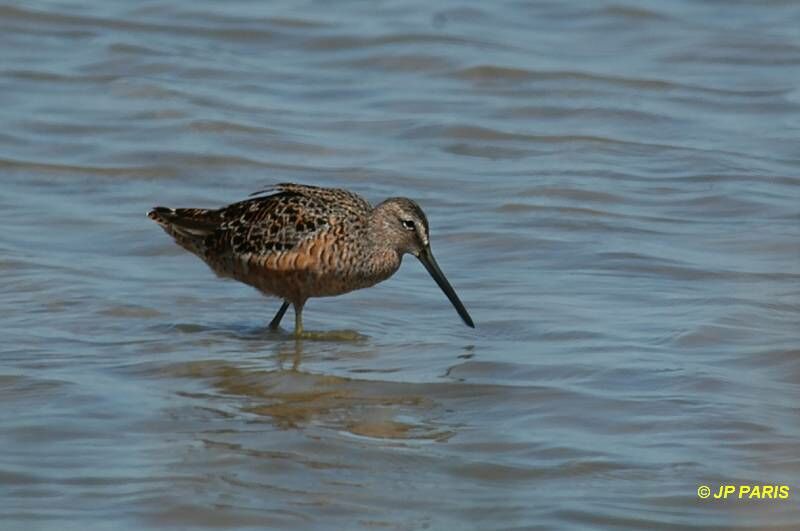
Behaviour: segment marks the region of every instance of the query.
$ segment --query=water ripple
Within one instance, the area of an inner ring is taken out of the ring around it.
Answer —
[[[456,5],[261,2],[132,3],[91,1],[0,5],[2,117],[6,126],[0,136],[0,273],[0,398],[7,406],[0,415],[0,518],[8,529],[193,527],[311,529],[396,528],[411,529],[615,527],[648,528],[793,528],[800,519],[797,504],[754,499],[732,511],[696,499],[698,484],[791,484],[797,477],[800,290],[798,136],[800,42],[796,2],[544,2]],[[390,281],[346,296],[309,300],[304,315],[309,329],[351,331],[340,341],[295,341],[288,330],[264,329],[279,303],[236,283],[221,281],[156,228],[143,214],[155,204],[219,207],[282,180],[349,188],[376,202],[397,194],[415,198],[427,213],[436,256],[478,325],[467,331],[437,286],[411,255]]]

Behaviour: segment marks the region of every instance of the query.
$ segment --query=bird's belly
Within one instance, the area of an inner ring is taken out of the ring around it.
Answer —
[[[399,268],[399,262],[387,264],[381,267],[371,267],[369,263],[361,267],[340,268],[310,267],[278,267],[271,261],[244,259],[228,261],[223,268],[211,266],[219,275],[233,278],[249,285],[268,295],[273,295],[291,301],[304,301],[308,298],[333,296],[372,286],[390,277]]]
[[[308,280],[307,289],[308,295],[312,297],[321,297],[338,295],[359,289],[370,287],[388,278],[392,272],[388,272],[380,275],[363,275],[351,272],[345,273],[334,273],[312,274]]]

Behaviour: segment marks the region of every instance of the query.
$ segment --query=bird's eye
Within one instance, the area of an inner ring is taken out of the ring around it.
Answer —
[[[402,220],[402,223],[405,229],[412,231],[415,230],[415,225],[413,221],[411,220]]]

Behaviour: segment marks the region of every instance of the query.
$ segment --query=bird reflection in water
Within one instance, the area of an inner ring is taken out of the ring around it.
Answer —
[[[273,369],[257,369],[217,362],[195,362],[187,364],[179,372],[186,376],[208,379],[218,395],[225,398],[236,397],[242,399],[240,411],[268,419],[274,425],[283,429],[328,428],[354,435],[383,439],[411,440],[416,439],[445,441],[455,434],[451,426],[446,426],[435,420],[441,413],[438,401],[431,398],[440,384],[421,384],[352,378],[330,374],[318,374],[303,369],[301,364],[313,361],[315,356],[304,351],[304,341],[282,341],[275,349],[273,358],[277,367]],[[353,354],[360,357],[372,356],[372,350]]]

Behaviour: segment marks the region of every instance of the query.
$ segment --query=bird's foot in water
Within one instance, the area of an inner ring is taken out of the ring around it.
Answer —
[[[269,332],[283,334],[288,338],[293,338],[297,340],[322,341],[328,341],[351,342],[368,340],[368,336],[361,334],[354,330],[341,330],[319,331],[312,331],[304,330],[297,332],[289,332],[279,329],[269,328]]]
[[[336,341],[349,342],[366,340],[368,336],[361,334],[354,330],[341,330],[319,331],[309,331],[305,330],[297,333],[292,334],[294,338],[300,340],[323,341]]]

